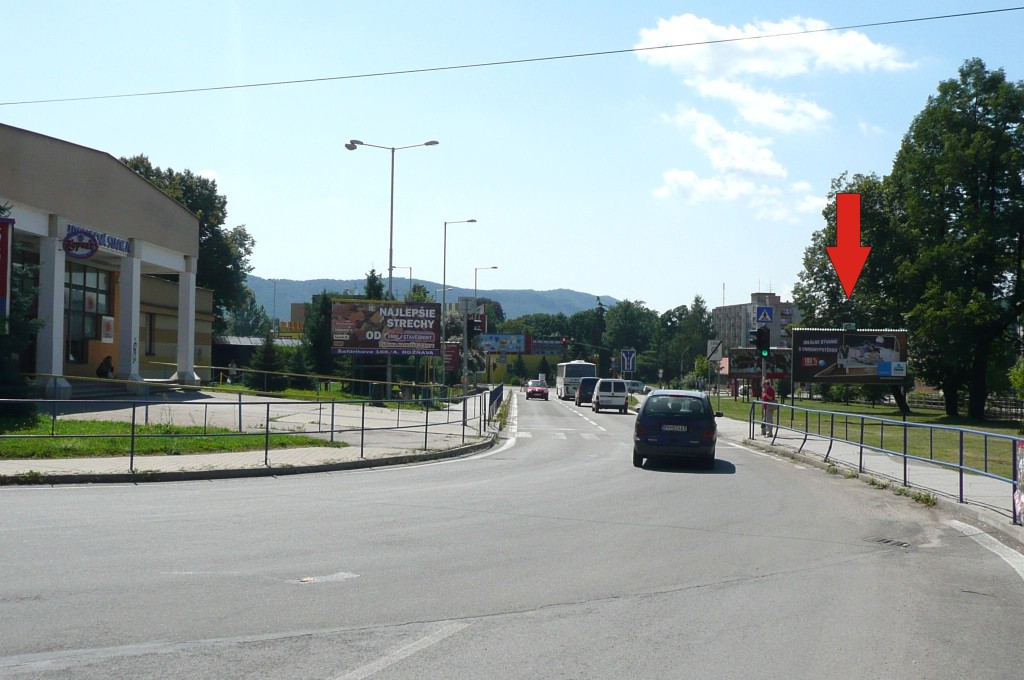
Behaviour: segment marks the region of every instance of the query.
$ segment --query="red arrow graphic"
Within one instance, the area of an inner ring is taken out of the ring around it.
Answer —
[[[826,247],[827,252],[849,300],[861,273],[871,248],[860,244],[861,227],[860,218],[860,194],[837,194],[837,246]]]

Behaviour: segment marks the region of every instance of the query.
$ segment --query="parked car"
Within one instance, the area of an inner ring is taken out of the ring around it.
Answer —
[[[621,413],[626,413],[628,409],[629,392],[626,381],[621,379],[600,379],[595,386],[591,402],[593,412],[599,412],[604,409],[616,409]]]
[[[594,390],[599,378],[595,377],[581,377],[576,393],[575,400],[575,406],[580,406],[585,403],[591,403]]]
[[[526,392],[526,399],[537,398],[548,400],[549,394],[549,390],[545,381],[537,379],[528,381]]]
[[[717,435],[716,417],[722,417],[723,413],[714,411],[709,397],[702,392],[685,390],[653,390],[638,411],[634,427],[633,466],[642,467],[644,459],[674,459],[695,460],[701,462],[710,470],[714,467],[715,462]]]
[[[641,381],[635,380],[629,380],[628,383],[628,388],[630,393],[645,393],[649,391],[645,384]]]

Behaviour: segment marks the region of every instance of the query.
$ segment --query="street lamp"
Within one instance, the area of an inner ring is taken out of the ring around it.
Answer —
[[[391,154],[391,180],[390,203],[389,240],[388,279],[388,288],[389,298],[394,299],[393,292],[393,241],[394,209],[394,182],[395,152],[399,150],[424,146],[431,146],[438,145],[439,141],[433,140],[418,144],[396,147],[383,146],[366,143],[359,140],[352,139],[349,143],[345,144],[345,148],[351,151],[355,150],[360,146],[364,146],[389,150]]]
[[[469,220],[449,221],[444,221],[443,259],[442,298],[442,312],[441,316],[442,332],[441,340],[443,345],[446,339],[445,326],[444,318],[446,311],[446,294],[447,290],[446,281],[446,255],[447,233],[447,227],[449,224],[470,223],[475,223],[477,219],[467,219]]]
[[[493,270],[498,269],[498,266],[492,266],[488,267],[480,267],[474,268],[474,305],[476,305],[477,293],[477,275],[478,271],[482,270]]]
[[[393,301],[393,237],[394,215],[394,183],[395,151],[423,146],[432,146],[440,144],[435,139],[423,143],[397,147],[382,146],[366,143],[359,140],[353,139],[344,145],[347,150],[353,151],[362,146],[384,149],[391,152],[390,212],[389,227],[388,285],[388,297]],[[387,383],[388,397],[390,397],[390,393],[392,381],[392,356],[388,353],[387,360],[386,379]]]

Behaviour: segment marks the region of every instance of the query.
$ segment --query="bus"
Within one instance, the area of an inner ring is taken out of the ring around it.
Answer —
[[[576,360],[557,364],[556,393],[559,399],[574,399],[581,377],[597,377],[597,368],[595,364],[581,360]]]

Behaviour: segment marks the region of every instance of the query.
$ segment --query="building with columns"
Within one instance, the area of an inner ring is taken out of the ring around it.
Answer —
[[[13,263],[35,270],[38,290],[35,313],[44,324],[31,348],[21,358],[23,372],[34,374],[48,397],[72,397],[71,378],[96,378],[96,368],[107,355],[113,359],[115,378],[126,381],[130,391],[143,391],[146,378],[169,378],[184,384],[199,384],[196,364],[209,363],[212,319],[212,292],[196,288],[196,266],[199,253],[199,220],[195,215],[114,157],[103,152],[0,123],[0,203],[9,207],[13,225]]]

